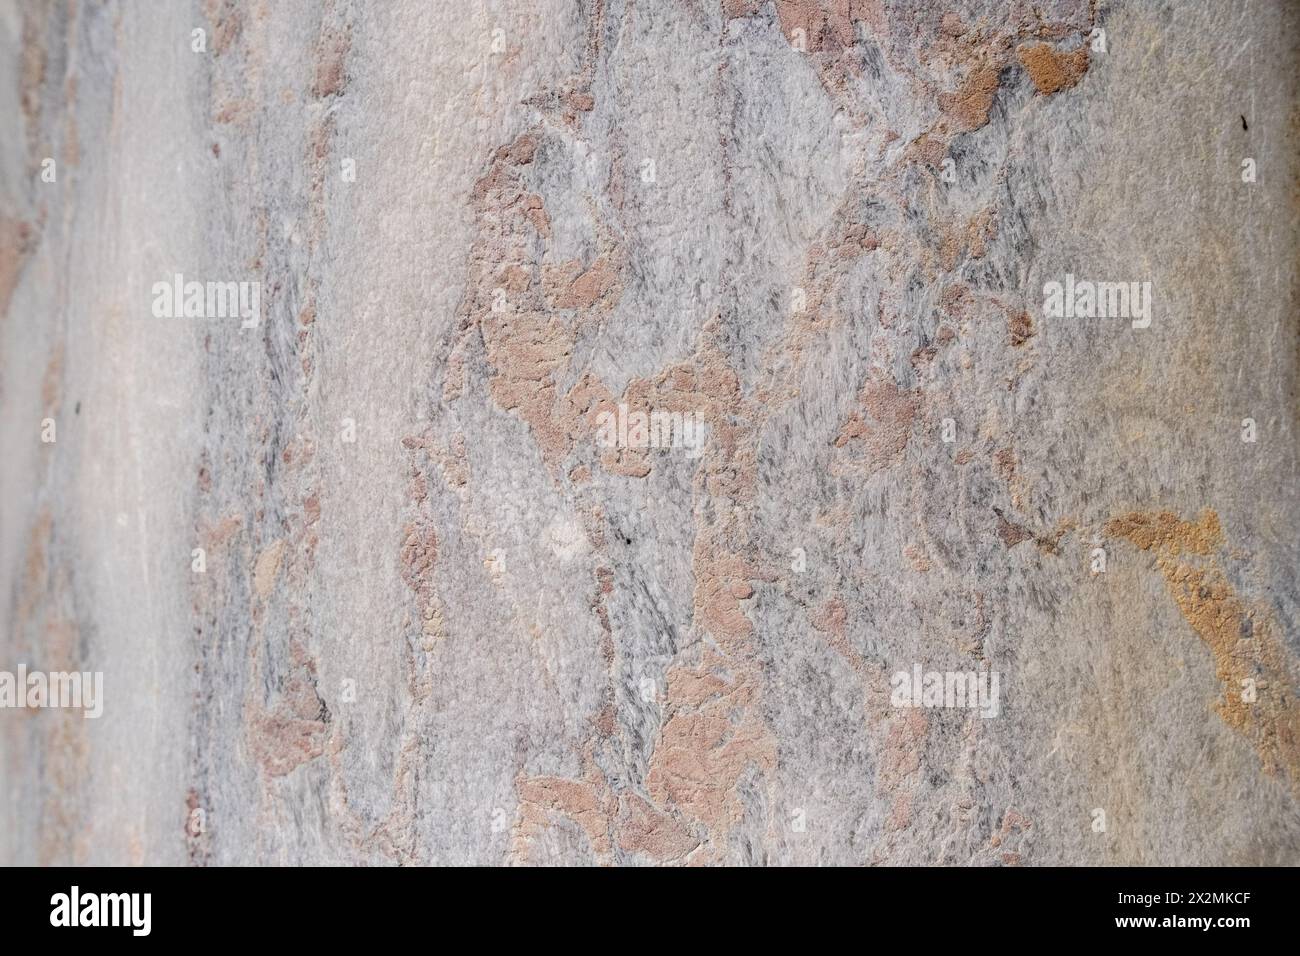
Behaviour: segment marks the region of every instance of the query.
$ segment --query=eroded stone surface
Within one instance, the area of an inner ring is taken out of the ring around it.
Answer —
[[[0,708],[0,863],[971,864],[1300,863],[1300,655],[1296,473],[1296,13],[1285,4],[893,3],[882,0],[738,0],[353,4],[208,0],[200,4],[22,4],[0,14],[0,94],[15,135],[0,138],[0,574],[6,604],[0,668],[103,671],[104,713]],[[260,283],[260,320],[155,317],[152,285],[178,274],[200,281]],[[1151,323],[1047,314],[1045,283],[1150,282]],[[998,673],[997,709],[899,706],[894,676],[917,672]],[[700,426],[698,447],[605,446],[604,422],[655,413]]]

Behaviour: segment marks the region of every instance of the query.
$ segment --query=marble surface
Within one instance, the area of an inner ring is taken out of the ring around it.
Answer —
[[[102,715],[29,704],[0,708],[0,864],[1300,864],[1300,504],[1297,500],[1297,7],[1280,2],[699,0],[4,2],[0,8],[0,319],[0,671],[102,674]],[[1051,283],[1138,283],[1106,315],[1052,314]],[[981,707],[924,694],[933,674],[981,680]]]

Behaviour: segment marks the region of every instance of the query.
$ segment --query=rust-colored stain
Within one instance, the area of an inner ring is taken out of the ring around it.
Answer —
[[[329,713],[317,690],[317,676],[315,663],[297,641],[290,641],[291,674],[271,708],[258,704],[247,705],[245,721],[249,746],[263,771],[273,777],[283,776],[324,753]]]
[[[850,0],[830,0],[824,3],[817,0],[776,0],[776,10],[782,30],[789,41],[793,44],[800,40],[800,30],[805,52],[837,53],[855,42],[853,23],[855,18]],[[755,9],[761,5],[730,2],[727,6],[728,15],[735,16],[748,12],[746,8]]]
[[[551,267],[544,270],[543,282],[552,306],[561,309],[586,309],[594,305],[607,294],[619,288],[619,275],[608,259],[602,257],[595,260],[590,267],[584,269],[579,261],[571,261],[557,267]]]
[[[0,319],[7,314],[11,299],[27,260],[33,250],[34,244],[33,230],[29,223],[0,215]]]
[[[219,56],[229,52],[233,44],[239,40],[244,26],[243,14],[234,0],[204,0],[204,14],[212,26],[212,40],[211,47],[213,54]]]
[[[1033,538],[1032,532],[1009,520],[998,511],[997,516],[997,533],[1007,548],[1011,548],[1025,541]]]
[[[613,794],[588,751],[582,757],[584,771],[580,780],[552,776],[517,776],[516,787],[519,800],[518,814],[511,832],[511,855],[514,863],[538,863],[538,841],[561,819],[566,819],[578,828],[597,862],[603,865],[610,863],[615,846],[627,853],[641,854],[658,863],[684,863],[701,844],[689,826],[676,816],[662,811],[634,793]]]
[[[1088,48],[1084,45],[1070,53],[1063,53],[1047,43],[1025,43],[1016,48],[1017,57],[1028,74],[1038,93],[1049,96],[1077,85],[1089,66]]]
[[[1032,318],[1027,311],[1021,310],[1011,314],[1008,321],[1008,329],[1011,345],[1018,348],[1026,344],[1036,333],[1035,327]]]
[[[864,457],[850,460],[869,475],[893,465],[901,458],[911,437],[913,423],[920,406],[919,395],[914,391],[905,391],[892,381],[867,381],[859,392],[859,402],[866,415],[856,409],[841,428],[833,443],[836,448],[854,448],[860,445]]]
[[[668,707],[671,714],[665,722],[646,778],[650,796],[660,805],[673,807],[707,827],[713,853],[721,853],[726,833],[741,820],[744,810],[736,786],[749,767],[770,771],[775,768],[777,743],[756,705],[760,694],[759,677],[753,668],[744,668],[740,674],[725,675],[729,662],[717,655],[707,654],[700,668],[674,667],[668,675]]]
[[[999,84],[997,70],[991,67],[984,67],[974,71],[956,91],[939,95],[939,105],[944,114],[950,118],[960,132],[969,132],[979,129],[988,123],[990,110]]]
[[[337,95],[343,92],[347,80],[344,63],[351,46],[351,36],[346,30],[327,29],[321,35],[317,50],[314,79],[312,86],[312,95],[318,99]]]
[[[256,561],[254,569],[254,586],[258,597],[264,600],[270,595],[279,572],[285,549],[285,541],[281,539],[273,542],[263,549]]]
[[[1106,524],[1105,531],[1108,536],[1125,538],[1144,551],[1152,550],[1175,557],[1185,553],[1206,556],[1222,544],[1222,530],[1217,514],[1207,509],[1196,522],[1183,521],[1171,512],[1145,513],[1133,512],[1113,519]]]
[[[1195,521],[1186,521],[1169,512],[1126,514],[1109,521],[1104,528],[1107,536],[1124,538],[1144,551],[1154,553],[1167,587],[1184,618],[1211,651],[1224,693],[1213,708],[1230,727],[1253,742],[1266,773],[1276,775],[1280,770],[1288,776],[1293,790],[1300,793],[1300,708],[1287,651],[1269,615],[1250,606],[1233,589],[1222,569],[1213,562],[1201,564],[1194,559],[1211,557],[1224,543],[1218,514],[1206,508]],[[1252,681],[1257,695],[1252,703],[1244,692]]]

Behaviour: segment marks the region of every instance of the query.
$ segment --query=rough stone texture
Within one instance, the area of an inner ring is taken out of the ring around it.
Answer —
[[[1278,2],[754,0],[7,2],[0,7],[0,577],[4,604],[0,667],[104,672],[104,717],[68,710],[0,709],[0,863],[1300,864],[1300,504],[1297,500],[1297,8]],[[178,272],[198,281],[260,281],[262,321],[154,318],[152,286]],[[1065,277],[1152,283],[1152,325],[1045,315],[1043,286]],[[889,677],[912,669],[998,672],[1001,712],[894,707]],[[695,415],[709,427],[702,450],[601,446],[598,423],[619,405]]]

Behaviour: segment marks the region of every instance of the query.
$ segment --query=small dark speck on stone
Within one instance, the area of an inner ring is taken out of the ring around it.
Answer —
[[[1247,130],[1249,129],[1247,121],[1243,114],[1240,116],[1243,130]]]
[[[80,400],[75,405],[74,410],[74,414],[79,415],[81,406]]]

